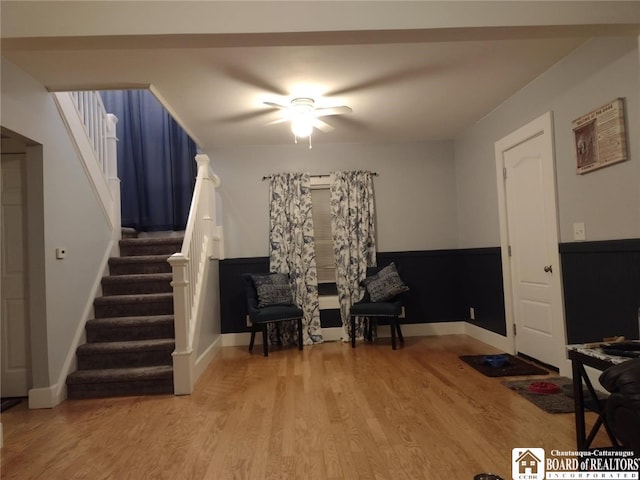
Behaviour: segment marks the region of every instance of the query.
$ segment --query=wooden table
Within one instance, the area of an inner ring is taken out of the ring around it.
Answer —
[[[629,357],[621,357],[606,354],[601,348],[588,348],[581,344],[567,346],[568,356],[572,363],[573,391],[574,396],[576,440],[578,450],[585,450],[589,448],[601,426],[604,426],[614,448],[619,446],[606,421],[604,414],[604,403],[599,400],[595,390],[585,370],[585,365],[603,371],[612,366],[627,361]],[[587,437],[586,431],[584,394],[583,381],[593,401],[593,405],[598,416]]]

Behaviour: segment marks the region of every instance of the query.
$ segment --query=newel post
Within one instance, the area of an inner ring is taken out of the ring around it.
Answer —
[[[118,140],[116,130],[118,119],[114,114],[107,113],[105,116],[106,126],[106,175],[108,179],[118,178],[117,165],[117,144]]]
[[[198,176],[202,178],[203,194],[206,200],[202,204],[202,209],[200,214],[208,242],[206,246],[208,258],[212,255],[213,243],[215,236],[214,213],[214,196],[216,183],[210,172],[210,160],[207,154],[197,154],[195,158],[198,168]]]
[[[119,256],[119,241],[122,237],[121,218],[121,187],[117,169],[117,144],[118,140],[116,130],[118,120],[115,115],[106,113],[105,117],[106,131],[106,156],[105,160],[106,164],[105,173],[112,199],[112,205],[111,220],[113,230],[112,233],[114,244],[112,248],[112,255]]]
[[[193,387],[192,365],[194,362],[191,347],[189,343],[189,323],[190,319],[188,289],[189,283],[187,271],[188,259],[181,253],[175,253],[168,260],[173,270],[173,280],[171,284],[173,288],[174,308],[175,350],[173,354],[174,376],[174,395],[191,394]]]

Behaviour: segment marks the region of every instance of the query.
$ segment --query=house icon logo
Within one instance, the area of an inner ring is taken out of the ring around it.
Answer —
[[[545,476],[545,451],[541,448],[514,448],[512,451],[512,476],[514,480],[544,480]]]

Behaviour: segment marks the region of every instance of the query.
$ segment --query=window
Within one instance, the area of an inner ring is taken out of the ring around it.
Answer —
[[[330,192],[328,183],[320,183],[327,181],[327,177],[313,177],[311,189],[312,205],[312,214],[314,229],[317,271],[319,284],[335,283],[335,261],[333,249],[333,243],[331,227],[330,202]]]

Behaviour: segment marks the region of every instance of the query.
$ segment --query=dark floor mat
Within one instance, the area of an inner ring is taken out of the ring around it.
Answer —
[[[0,399],[0,412],[3,412],[21,403],[23,399],[22,397],[16,397],[12,398],[4,398]]]
[[[547,375],[549,372],[539,367],[512,355],[503,354],[507,356],[507,363],[500,367],[494,367],[485,362],[486,355],[470,355],[460,356],[460,359],[481,373],[487,376],[492,377],[520,376],[531,375]]]

